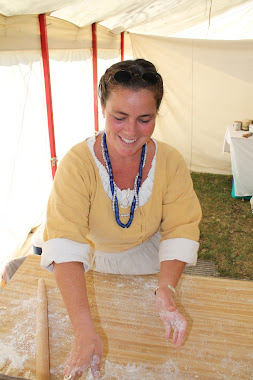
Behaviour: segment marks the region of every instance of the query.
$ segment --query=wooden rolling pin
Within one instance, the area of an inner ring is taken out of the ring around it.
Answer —
[[[45,282],[43,279],[39,279],[38,282],[37,300],[36,317],[36,380],[49,380],[50,376],[49,353],[49,345],[48,322],[48,306],[46,288]]]

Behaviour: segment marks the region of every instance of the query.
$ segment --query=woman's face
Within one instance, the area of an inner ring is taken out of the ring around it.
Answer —
[[[150,138],[154,130],[157,111],[156,106],[156,102],[153,93],[147,89],[132,90],[123,88],[112,91],[103,110],[103,114],[105,118],[105,128],[107,140],[107,143],[110,155],[125,157],[138,156],[142,147]]]

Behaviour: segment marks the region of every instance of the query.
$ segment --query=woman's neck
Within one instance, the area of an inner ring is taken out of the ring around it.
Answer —
[[[132,156],[123,157],[114,153],[110,150],[110,146],[107,146],[110,160],[113,172],[113,177],[116,184],[120,189],[126,189],[128,188],[133,189],[136,175],[138,173],[141,159],[141,149],[138,155]],[[147,178],[152,162],[155,152],[155,145],[151,138],[148,142],[148,148],[145,166],[144,165],[143,171],[142,182]],[[100,134],[96,137],[96,141],[94,145],[94,151],[97,158],[103,165],[105,168],[106,166],[103,157],[101,143],[102,134]]]

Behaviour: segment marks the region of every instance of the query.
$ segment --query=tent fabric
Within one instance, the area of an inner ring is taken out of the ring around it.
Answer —
[[[42,222],[52,182],[43,71],[41,52],[38,14],[46,13],[56,147],[57,156],[59,160],[72,145],[84,139],[94,131],[92,67],[92,45],[91,24],[97,21],[98,79],[107,67],[120,59],[120,32],[125,31],[125,58],[142,57],[154,62],[165,81],[165,95],[159,115],[154,136],[176,147],[183,155],[191,170],[231,174],[230,156],[221,154],[225,131],[228,124],[246,118],[253,119],[251,103],[252,91],[253,43],[252,0],[173,0],[167,1],[155,0],[81,0],[43,0],[36,2],[29,0],[0,0],[0,99],[1,109],[0,120],[4,137],[0,139],[0,151],[2,182],[0,189],[0,235],[1,243],[0,265],[15,256],[15,251],[20,248],[30,230]],[[99,118],[99,129],[103,128],[103,119],[100,111]],[[207,41],[211,39],[238,40],[242,41]],[[171,38],[175,36],[185,38]]]
[[[12,258],[21,247],[32,228],[40,224],[43,220],[52,181],[45,95],[43,72],[40,47],[39,24],[37,16],[18,16],[7,18],[0,16],[0,25],[4,25],[1,35],[6,37],[0,39],[0,100],[1,108],[0,121],[3,128],[4,138],[0,139],[0,148],[1,170],[4,180],[0,188],[1,211],[0,216],[0,233],[1,245],[0,266]],[[51,17],[47,17],[47,28],[50,62],[50,69],[53,111],[57,158],[60,161],[64,154],[75,144],[83,140],[94,133],[92,56],[92,43],[91,26],[80,29],[73,25]],[[98,77],[100,77],[108,66],[120,60],[120,37],[112,34],[104,27],[98,26],[97,30],[98,42]],[[131,54],[129,41],[126,45],[126,55]],[[100,128],[103,128],[103,119],[100,113]],[[19,50],[19,41],[23,41]]]
[[[7,17],[0,14],[0,51],[8,51],[35,50],[40,51],[40,40],[39,21],[37,15],[27,15]],[[47,16],[47,30],[49,50],[58,49],[92,49],[92,40],[91,25],[81,28],[80,28],[73,24],[53,17]],[[119,56],[120,42],[120,35],[113,34],[106,28],[100,25],[97,25],[97,45],[98,49],[104,49],[115,50]],[[127,33],[125,36],[125,50],[127,56],[132,54],[131,42]]]
[[[118,15],[113,18],[101,22],[101,24],[113,31],[118,32],[120,29],[119,24],[124,29],[132,33],[162,36],[170,37],[179,36],[183,38],[223,39],[253,38],[253,28],[251,24],[253,8],[253,1],[247,1],[211,0],[207,1],[199,0],[189,0],[175,1],[152,1],[148,4],[144,4],[137,10]],[[242,30],[239,32],[238,22],[239,17],[243,20],[241,26]],[[245,22],[244,17],[247,17],[247,30],[244,29]],[[236,33],[232,32],[236,29]]]
[[[231,173],[230,157],[225,156],[222,152],[223,142],[227,125],[236,120],[253,119],[252,99],[253,87],[253,41],[204,41],[163,38],[131,34],[134,57],[143,57],[153,62],[165,80],[165,94],[154,137],[171,144],[182,153],[190,169],[196,171],[225,174]]]
[[[234,40],[253,39],[253,26],[252,22],[253,16],[253,8],[252,3],[247,3],[239,5],[235,8],[233,7],[225,12],[220,14],[215,17],[214,18],[210,12],[211,19],[207,21],[206,20],[187,29],[178,32],[173,34],[172,37],[199,39],[222,40]]]
[[[39,50],[28,54],[24,51],[16,52],[0,52],[0,102],[1,106],[0,121],[1,125],[0,154],[1,170],[0,203],[0,222],[1,258],[10,259],[15,251],[22,245],[28,233],[32,228],[40,223],[47,199],[52,180],[49,157],[50,157],[48,138],[45,98],[43,94],[43,83],[41,79],[41,59]]]
[[[39,2],[33,2],[30,0],[12,0],[11,2],[6,0],[0,0],[0,14],[8,17],[17,15],[46,13],[56,18],[67,21],[81,28],[95,22],[99,23],[116,34],[124,31],[128,31],[132,33],[165,36],[179,36],[184,38],[223,39],[253,39],[253,26],[251,21],[253,12],[253,0],[247,0],[167,0],[163,1],[159,0],[112,0],[108,1],[98,0],[84,0],[80,1],[74,0],[42,0]]]
[[[0,14],[0,52],[4,51],[8,52],[11,51],[36,50],[40,53],[40,37],[38,16],[25,15],[14,17],[5,17]]]

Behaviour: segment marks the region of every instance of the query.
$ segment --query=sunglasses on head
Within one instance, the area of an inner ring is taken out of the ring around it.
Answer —
[[[152,85],[155,85],[161,77],[158,73],[148,72],[143,73],[145,74],[137,74],[139,73],[132,74],[129,70],[123,70],[123,69],[116,72],[113,77],[115,81],[119,83],[124,84],[128,83],[133,77],[138,76],[144,80],[146,82]],[[110,77],[109,81],[111,79]]]

